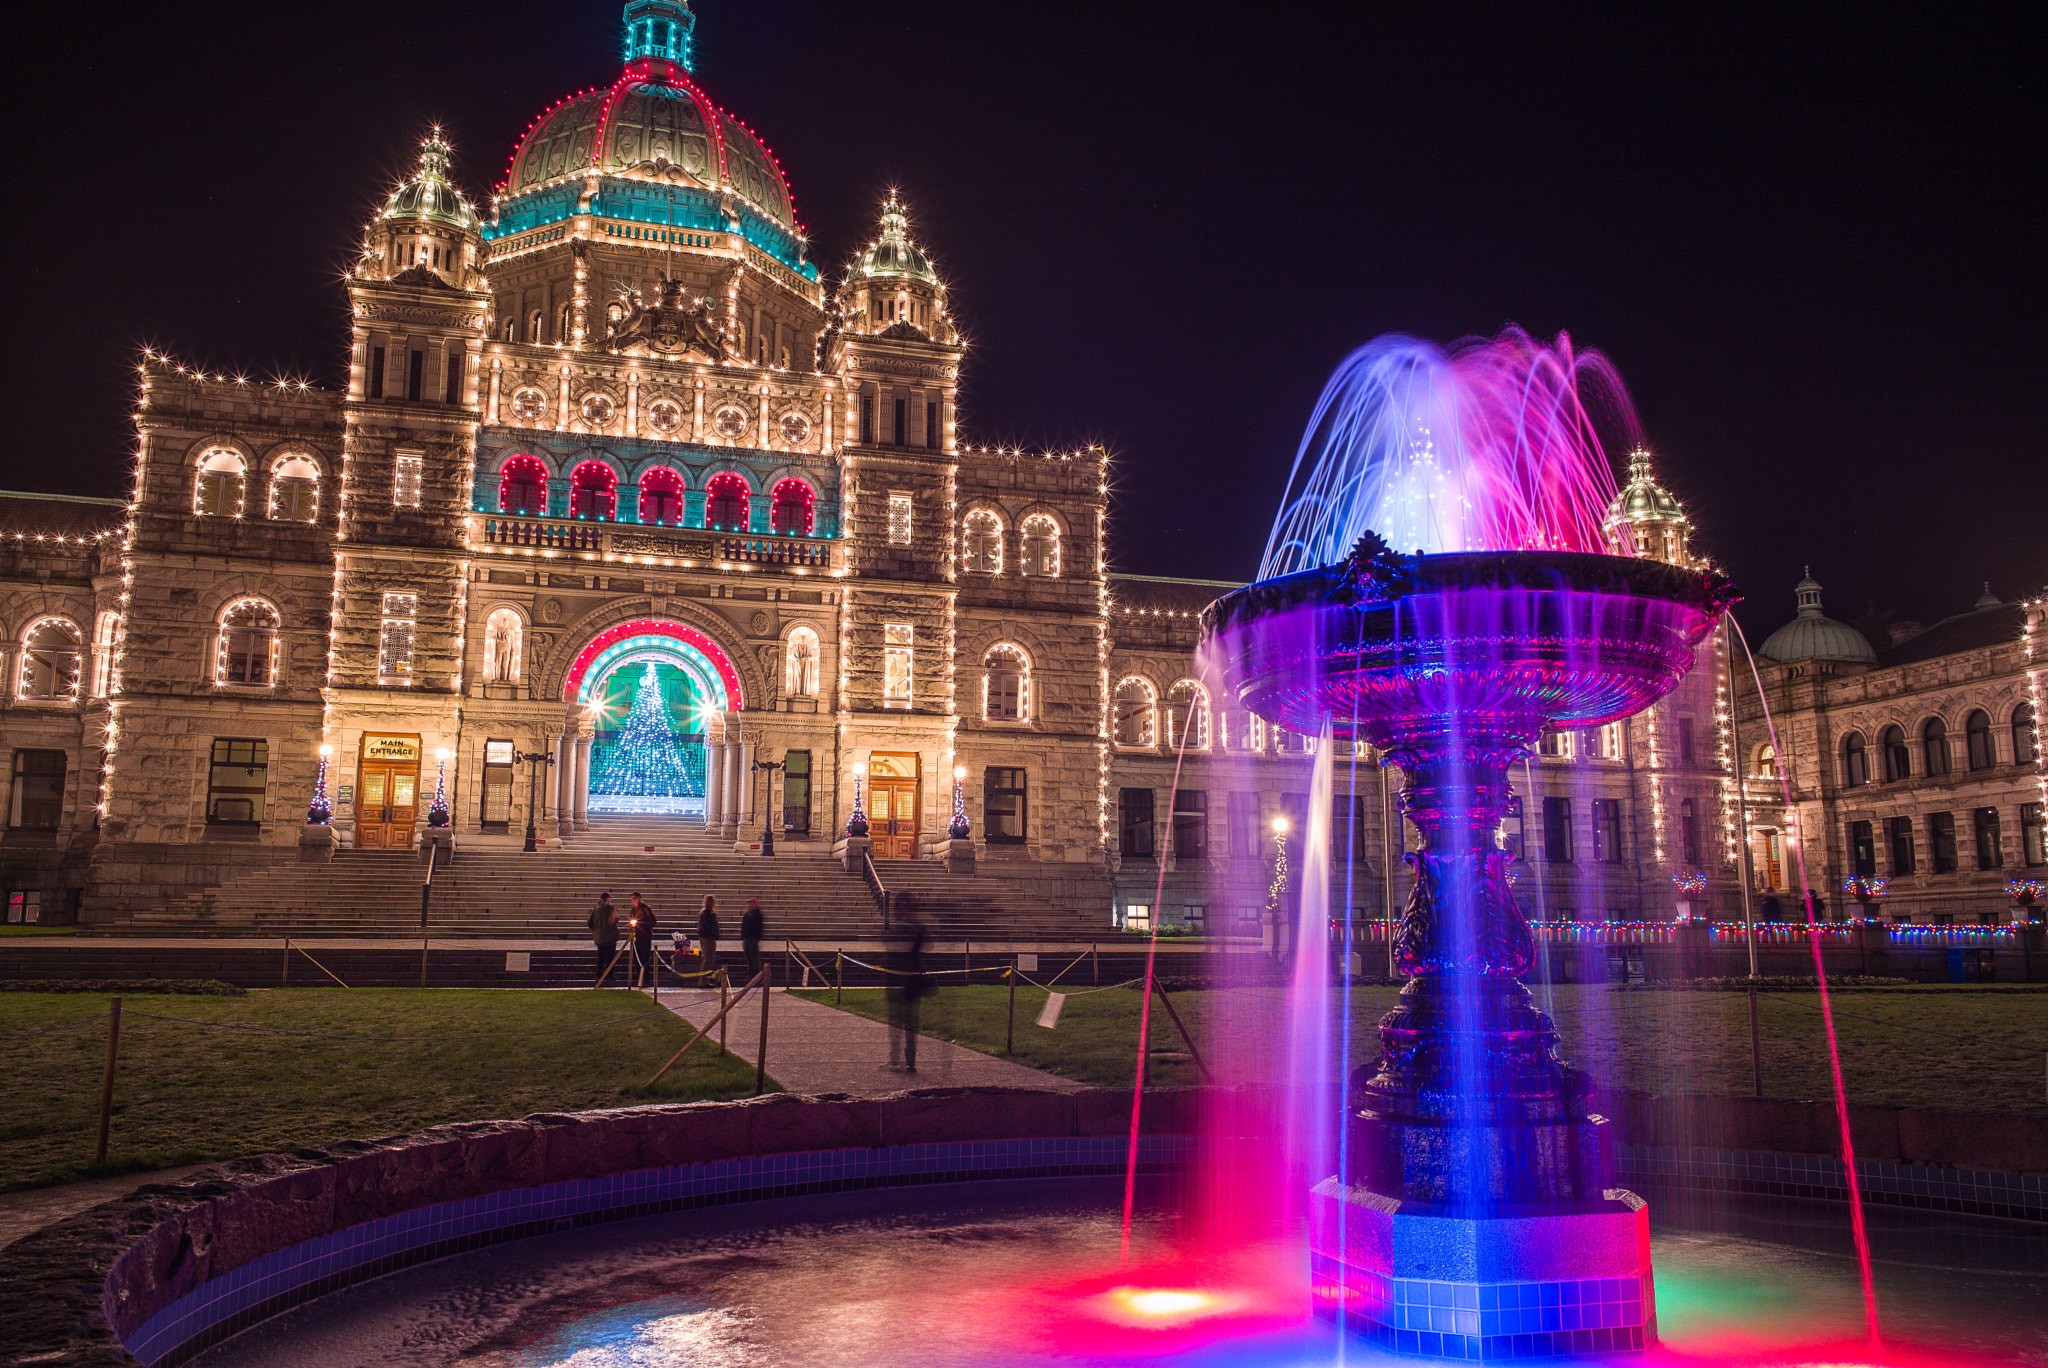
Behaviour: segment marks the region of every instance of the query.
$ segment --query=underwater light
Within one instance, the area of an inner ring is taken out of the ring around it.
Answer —
[[[1149,1290],[1145,1291],[1125,1291],[1119,1294],[1120,1298],[1129,1309],[1142,1315],[1159,1317],[1185,1314],[1209,1308],[1213,1298],[1198,1292],[1170,1290]]]

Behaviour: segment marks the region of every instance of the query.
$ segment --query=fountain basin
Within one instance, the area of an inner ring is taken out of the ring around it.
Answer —
[[[1610,1189],[1597,1201],[1550,1208],[1536,1207],[1476,1217],[1449,1214],[1428,1204],[1400,1201],[1330,1177],[1314,1188],[1310,1204],[1311,1286],[1315,1313],[1384,1348],[1415,1356],[1484,1361],[1640,1352],[1657,1338],[1648,1205],[1631,1191]]]

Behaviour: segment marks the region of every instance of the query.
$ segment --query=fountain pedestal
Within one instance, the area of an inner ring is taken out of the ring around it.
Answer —
[[[1639,1197],[1612,1185],[1611,1127],[1589,1107],[1591,1081],[1556,1058],[1557,1032],[1519,981],[1535,963],[1535,945],[1493,838],[1508,800],[1508,770],[1551,724],[1604,724],[1639,712],[1675,687],[1730,596],[1720,577],[1654,562],[1582,553],[1522,552],[1400,557],[1368,537],[1345,562],[1251,585],[1214,602],[1203,614],[1204,641],[1241,705],[1291,730],[1368,740],[1407,774],[1402,806],[1422,843],[1408,858],[1416,879],[1395,939],[1396,968],[1410,979],[1379,1027],[1380,1057],[1352,1076],[1340,1170],[1312,1189],[1310,1244],[1317,1311],[1395,1351],[1471,1361],[1643,1351],[1657,1336],[1646,1208]]]

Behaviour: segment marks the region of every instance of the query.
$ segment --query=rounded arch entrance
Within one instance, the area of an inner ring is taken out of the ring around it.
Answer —
[[[744,707],[743,687],[733,661],[712,637],[684,623],[644,617],[615,624],[591,640],[577,655],[564,679],[564,700],[579,706],[592,725],[586,801],[589,812],[661,814],[701,817],[705,814],[707,734],[722,732],[722,717]]]

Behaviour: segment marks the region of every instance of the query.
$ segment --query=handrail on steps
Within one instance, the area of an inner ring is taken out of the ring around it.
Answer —
[[[863,849],[862,854],[862,873],[882,915],[885,929],[890,926],[891,897],[881,880],[873,858],[871,849]]]
[[[429,859],[425,876],[422,882],[420,912],[420,924],[423,929],[428,923],[429,903],[439,846],[438,842],[429,846]]]

